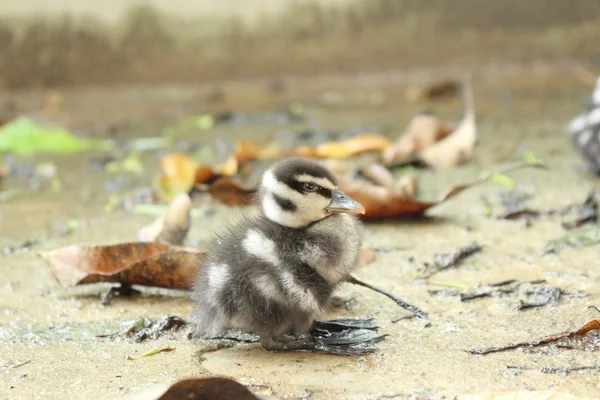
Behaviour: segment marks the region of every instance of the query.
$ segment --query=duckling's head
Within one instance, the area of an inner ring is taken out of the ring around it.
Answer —
[[[297,157],[283,158],[271,166],[263,176],[260,189],[260,199],[262,210],[265,216],[272,221],[288,227],[301,228],[335,214],[345,213],[354,214],[364,214],[365,210],[361,204],[355,201],[338,189],[338,182],[334,175],[323,166],[308,158]]]

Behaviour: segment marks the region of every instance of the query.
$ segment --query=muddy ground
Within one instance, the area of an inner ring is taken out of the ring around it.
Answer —
[[[493,215],[501,212],[494,195],[508,188],[492,183],[479,186],[430,211],[428,219],[367,223],[364,247],[382,249],[372,264],[359,268],[357,276],[380,286],[429,312],[430,320],[397,319],[408,314],[380,295],[348,284],[338,295],[347,301],[335,317],[373,316],[387,337],[375,354],[357,357],[304,354],[269,354],[253,343],[214,351],[210,343],[189,341],[184,333],[144,342],[98,339],[94,335],[115,332],[140,317],[158,318],[171,313],[187,318],[192,307],[183,292],[149,291],[139,297],[114,299],[109,306],[101,306],[98,295],[103,287],[61,289],[37,252],[81,242],[104,244],[135,240],[138,229],[155,217],[119,210],[107,214],[104,209],[109,196],[103,183],[115,177],[89,167],[89,154],[34,159],[55,161],[63,187],[57,193],[45,186],[40,193],[0,204],[0,246],[14,245],[26,239],[44,238],[39,245],[0,258],[0,398],[55,398],[117,399],[145,391],[157,390],[182,378],[221,375],[231,376],[259,392],[290,399],[326,399],[451,398],[461,394],[500,391],[545,391],[591,397],[600,394],[600,372],[584,371],[565,374],[542,373],[541,368],[598,365],[597,353],[556,348],[522,349],[482,356],[471,355],[466,350],[533,339],[577,327],[599,315],[589,305],[600,306],[598,247],[570,248],[556,254],[541,255],[547,242],[565,234],[560,217],[535,219],[529,227],[518,221],[502,221],[487,215],[482,195],[493,202]],[[215,87],[138,87],[107,89],[75,89],[62,92],[62,103],[51,116],[86,135],[127,137],[160,135],[163,128],[183,115],[218,109],[273,109],[295,99],[309,104],[327,91],[337,90],[345,100],[334,107],[314,107],[319,126],[335,130],[368,124],[383,126],[391,137],[397,137],[415,111],[428,107],[455,121],[462,115],[460,98],[439,103],[409,102],[404,97],[406,84],[423,76],[398,73],[371,77],[293,81],[283,93],[268,91],[264,82],[222,84],[225,99],[207,105],[202,98]],[[562,127],[581,108],[591,89],[570,76],[549,68],[506,68],[476,74],[474,82],[480,140],[470,163],[450,171],[421,174],[421,197],[432,198],[451,184],[475,178],[480,172],[520,158],[527,149],[550,165],[549,171],[529,170],[512,173],[519,189],[532,194],[531,208],[554,208],[582,201],[599,180],[577,169],[580,160],[567,141]],[[575,295],[563,296],[560,303],[516,312],[520,297],[485,298],[470,302],[431,291],[503,281],[508,279],[541,280]],[[223,125],[187,137],[201,145],[248,136],[263,144],[283,129],[299,130],[306,125],[241,124]],[[435,275],[428,284],[418,278],[418,268],[441,252],[447,252],[475,241],[485,248],[456,268]],[[214,230],[236,217],[229,207],[201,203],[201,210],[214,210],[194,219],[188,244],[202,246]],[[14,100],[20,113],[42,114],[44,92],[5,93],[1,101]],[[139,185],[148,184],[159,168],[156,154],[144,155],[145,173],[132,179]],[[69,235],[46,239],[52,221],[79,220]],[[175,347],[175,351],[130,361],[126,357],[164,346]],[[532,367],[527,371],[508,367]]]

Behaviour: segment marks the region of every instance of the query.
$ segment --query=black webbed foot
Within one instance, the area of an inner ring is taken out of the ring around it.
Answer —
[[[361,318],[363,319],[340,319],[325,321],[314,321],[308,335],[292,337],[287,335],[277,339],[277,341],[263,342],[262,345],[265,350],[274,352],[293,351],[303,351],[339,355],[360,355],[373,353],[377,350],[373,345],[383,340],[388,335],[377,335],[374,333],[379,328],[371,323],[373,319]]]

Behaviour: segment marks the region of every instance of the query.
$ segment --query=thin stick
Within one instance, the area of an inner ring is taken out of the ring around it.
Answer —
[[[347,282],[368,288],[389,298],[395,302],[399,306],[415,314],[417,318],[422,319],[426,319],[428,315],[424,311],[417,307],[408,303],[401,299],[383,290],[373,286],[365,282],[361,281],[351,275],[347,281]]]

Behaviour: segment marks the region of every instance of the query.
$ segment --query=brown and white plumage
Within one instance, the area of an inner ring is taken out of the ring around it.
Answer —
[[[192,317],[198,335],[216,336],[231,328],[259,334],[263,340],[275,340],[283,334],[307,332],[313,321],[321,316],[327,309],[333,292],[349,275],[356,265],[362,232],[362,224],[353,214],[364,213],[364,208],[338,190],[336,177],[318,163],[306,158],[288,158],[275,163],[263,176],[259,193],[260,209],[255,216],[243,218],[237,225],[230,226],[217,234],[207,258],[198,275],[193,295],[195,306]]]

